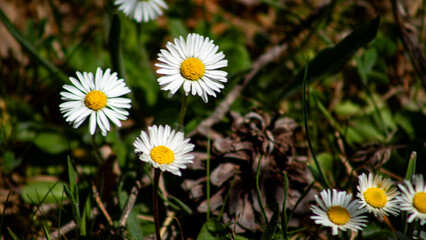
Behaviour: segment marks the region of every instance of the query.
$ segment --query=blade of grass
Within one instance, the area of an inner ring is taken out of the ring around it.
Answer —
[[[210,217],[210,137],[208,138],[207,147],[207,154],[206,167],[207,181],[206,185],[207,203],[207,212],[206,221],[209,221]]]
[[[307,106],[306,106],[309,102],[309,98],[307,101],[306,96],[306,90],[308,82],[308,75],[309,59],[305,67],[305,69],[303,83],[302,101],[303,111],[304,126],[305,128],[307,141],[309,150],[312,156],[314,163],[317,168],[318,172],[319,180],[321,184],[324,188],[328,188],[326,181],[320,166],[313,149],[312,144],[310,139],[309,130],[307,119]]]
[[[49,194],[56,185],[59,182],[56,182],[56,183],[52,185],[44,196],[41,200],[40,199],[38,204],[37,204],[33,201],[29,195],[27,193],[27,196],[33,204],[37,206],[35,211],[34,211],[30,217],[30,219],[33,219],[35,215],[39,210]],[[26,233],[30,226],[29,224],[24,230],[21,236],[21,239],[25,239],[22,237],[25,236]]]
[[[15,39],[22,47],[24,49],[33,57],[53,75],[57,77],[64,82],[66,82],[68,78],[65,74],[54,65],[42,57],[32,45],[26,40],[15,26],[11,23],[9,19],[4,13],[0,7],[0,20],[6,28]]]
[[[290,221],[297,207],[303,199],[309,192],[312,188],[315,182],[312,182],[308,187],[302,194],[299,198],[296,203],[293,207],[288,217],[288,221]]]
[[[47,240],[51,240],[49,233],[44,224],[42,225],[43,227],[43,229]]]
[[[408,164],[406,173],[405,178],[407,180],[411,180],[415,173],[416,166],[417,154],[415,151],[413,151],[410,156],[409,162]],[[401,223],[404,227],[404,234],[407,235],[409,231],[409,225],[407,221],[408,214],[405,210],[401,215]]]
[[[10,235],[14,240],[18,240],[19,239],[8,226],[7,229]]]
[[[58,234],[58,238],[59,238],[61,231],[61,224],[62,208],[64,196],[64,191],[63,189],[61,196],[61,200],[59,204],[57,205],[59,205],[59,209],[58,224],[58,230],[57,228]]]
[[[78,207],[78,203],[75,199],[71,192],[68,188],[68,187],[64,185],[64,190],[67,196],[71,202],[72,209],[73,215],[73,217],[76,223],[77,227],[78,229],[81,223],[81,216]]]
[[[2,232],[4,220],[4,217],[7,206],[9,199],[10,195],[12,191],[9,191],[7,196],[6,199],[5,204],[4,202],[4,207],[0,221],[0,236],[2,236]]]
[[[286,207],[286,203],[288,194],[289,183],[288,182],[288,177],[286,173],[284,171],[284,182],[285,180],[284,187],[284,197],[282,207],[282,228],[283,238],[284,240],[288,240],[288,220],[290,220],[291,219],[287,219]]]
[[[323,114],[327,119],[331,125],[333,127],[338,131],[342,138],[345,138],[346,134],[345,135],[345,131],[339,124],[331,114],[326,108],[320,101],[316,101],[316,104],[318,108]],[[347,141],[345,141],[343,142],[347,144],[353,149],[355,149],[355,146],[351,143]],[[316,99],[318,99],[317,97]]]
[[[279,206],[277,203],[273,214],[266,228],[261,237],[261,240],[268,240],[273,239],[273,237],[278,226],[279,220],[280,211],[279,210]]]
[[[178,210],[182,210],[186,212],[186,213],[191,215],[193,213],[190,207],[184,203],[184,202],[177,198],[172,195],[169,194],[168,197],[175,202],[176,202],[177,206],[179,206]],[[170,203],[170,202],[171,201],[167,202]]]
[[[90,205],[91,201],[90,196],[89,194],[86,200],[86,204],[85,202],[84,208],[82,212],[82,216],[80,228],[80,232],[81,236],[86,236],[87,234],[87,220],[89,216],[90,218],[91,204]]]
[[[234,177],[232,181],[229,189],[226,195],[219,214],[216,219],[219,220],[221,219],[226,205],[228,199],[230,195],[230,193],[234,185],[234,184],[236,181],[238,174],[238,170],[237,170],[234,175]]]
[[[259,156],[257,168],[256,175],[256,189],[258,201],[260,206],[261,210],[265,223],[268,223],[268,221],[265,210],[262,200],[261,195],[259,184],[260,170],[261,156]]]
[[[73,164],[71,159],[68,155],[67,161],[68,167],[69,185],[71,192],[74,197],[78,199],[78,189],[76,183],[76,179]]]
[[[413,151],[410,156],[410,158],[407,169],[405,179],[407,180],[411,180],[415,173],[416,166],[417,154],[415,151]]]
[[[326,76],[332,75],[340,71],[345,65],[348,60],[361,48],[373,40],[377,34],[380,21],[380,16],[378,16],[356,29],[333,47],[323,49],[314,57],[310,64],[312,66],[310,72],[310,82],[313,82]],[[303,83],[303,71],[300,71],[294,78],[288,81],[286,85],[278,98],[278,99],[282,99],[299,90]]]

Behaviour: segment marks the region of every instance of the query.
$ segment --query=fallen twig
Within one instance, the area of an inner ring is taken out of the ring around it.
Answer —
[[[97,190],[96,186],[92,181],[92,189],[94,197],[101,211],[104,215],[107,220],[109,225],[112,226],[113,226],[113,223],[111,218],[106,209],[99,196],[99,194]]]
[[[270,49],[258,58],[252,65],[251,70],[244,78],[242,82],[238,84],[227,94],[225,98],[208,118],[204,119],[197,127],[197,128],[188,134],[188,137],[194,136],[197,132],[207,137],[209,137],[213,140],[217,139],[218,134],[214,132],[211,128],[214,124],[218,123],[225,115],[229,110],[232,104],[258,72],[260,69],[268,64],[278,57],[279,57],[282,52],[287,49],[288,43],[283,43],[285,44],[275,46]]]
[[[59,233],[59,229],[54,231],[50,234],[49,233],[49,238],[53,240],[54,239],[59,239],[60,237],[60,235],[64,235],[76,228],[76,223],[73,221],[70,222],[62,226],[61,225],[60,231]],[[42,239],[45,240],[47,240],[47,238]]]

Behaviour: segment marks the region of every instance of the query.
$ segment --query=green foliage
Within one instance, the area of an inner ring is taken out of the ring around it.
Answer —
[[[261,237],[261,240],[265,240],[272,239],[278,227],[279,221],[280,212],[278,203],[277,205],[276,203],[273,214],[266,228]]]
[[[29,183],[23,187],[20,194],[24,202],[30,204],[53,203],[58,203],[61,198],[62,192],[64,185],[63,183],[55,181],[35,181]]]
[[[22,35],[19,31],[10,21],[1,9],[0,10],[0,20],[3,24],[14,37],[26,51],[28,51],[32,57],[36,58],[38,62],[40,62],[44,67],[50,71],[52,75],[58,78],[63,81],[65,81],[66,77],[62,71],[61,71],[54,65],[42,57],[37,51],[32,44],[27,41]]]
[[[331,48],[325,48],[320,52],[310,61],[309,80],[311,82],[330,75],[337,73],[356,52],[358,50],[374,39],[377,33],[380,21],[380,16],[377,17],[361,26],[346,37],[335,46]],[[304,71],[300,71],[298,75],[290,81],[286,83],[284,89],[280,95],[279,100],[289,95],[302,87],[303,83],[303,79],[305,75]]]
[[[405,179],[410,180],[412,180],[412,178],[414,175],[416,171],[416,166],[417,154],[416,152],[412,152],[409,160],[407,170],[406,172]]]
[[[59,133],[53,132],[45,132],[41,133],[35,138],[34,143],[35,145],[44,151],[50,154],[55,155],[65,152],[68,148],[68,141],[64,136]]]
[[[203,226],[200,231],[197,238],[199,240],[215,240],[224,239],[222,240],[228,239],[229,236],[227,231],[225,227],[222,223],[215,219],[209,219]]]
[[[101,238],[106,236],[136,239],[150,238],[155,231],[152,217],[150,169],[147,165],[143,174],[138,173],[141,163],[134,151],[133,142],[141,130],[152,124],[169,124],[174,128],[181,103],[182,90],[170,99],[158,84],[155,64],[160,50],[169,41],[192,32],[208,36],[226,56],[228,81],[216,98],[210,97],[208,105],[193,96],[188,97],[185,133],[194,133],[200,122],[211,116],[211,112],[228,108],[233,111],[210,129],[215,134],[211,144],[201,130],[191,137],[197,152],[194,165],[188,167],[181,178],[167,176],[161,179],[160,202],[160,220],[162,225],[171,212],[176,219],[166,224],[168,237],[199,239],[254,239],[327,238],[328,229],[311,223],[309,205],[314,203],[312,195],[325,188],[335,188],[356,193],[356,175],[365,170],[393,176],[395,184],[399,178],[411,179],[415,173],[425,174],[424,154],[426,111],[425,92],[398,38],[393,16],[385,12],[383,17],[372,15],[378,9],[356,2],[345,4],[335,0],[321,7],[308,2],[287,4],[265,0],[250,6],[242,1],[232,1],[222,4],[212,1],[173,1],[160,19],[146,23],[137,23],[119,11],[112,1],[74,4],[51,1],[45,6],[34,3],[18,18],[8,18],[10,2],[0,9],[0,22],[20,46],[1,35],[2,45],[0,63],[0,173],[3,179],[0,190],[8,193],[6,200],[0,198],[3,209],[0,227],[0,238],[50,238],[49,232],[75,221],[76,225],[64,238]],[[69,77],[76,77],[75,72],[95,72],[97,67],[110,68],[129,85],[132,105],[128,119],[122,122],[122,127],[113,126],[106,138],[96,133],[91,142],[87,121],[78,130],[67,124],[59,110],[61,86],[70,83]],[[396,231],[370,216],[368,226],[360,234],[363,239],[412,238],[414,225],[406,223],[407,213],[399,217],[388,216]],[[259,130],[248,126],[247,131],[256,136],[257,131],[265,132],[265,144],[251,145],[251,140],[235,135],[235,127],[246,122],[234,117],[251,112],[253,108],[263,111],[273,110],[270,119],[259,117]],[[250,187],[254,229],[245,229],[238,214],[229,210],[241,202],[240,192]],[[262,195],[260,184],[273,179],[283,179],[282,208]],[[228,160],[239,167],[223,185],[218,186],[210,182],[210,177],[217,165]],[[143,182],[124,229],[117,229],[117,224],[137,177]],[[291,155],[275,156],[274,167],[244,166],[256,156],[271,154],[270,149],[290,148]],[[273,122],[282,117],[295,119],[295,127],[285,125],[277,133]],[[238,148],[237,153],[219,152],[219,140],[231,141],[228,147]],[[260,59],[262,55],[278,46],[285,46],[285,51]],[[115,226],[110,226],[100,209],[99,200],[103,203]],[[223,102],[235,88],[242,87],[233,103]],[[198,211],[197,206],[207,198],[207,214]],[[285,145],[276,138],[283,130],[287,135]],[[246,75],[259,63],[263,66],[255,75]],[[89,187],[94,184],[99,188],[99,199]],[[336,239],[346,239],[350,234],[346,232],[338,235]],[[243,160],[237,158],[242,151],[250,157]],[[222,205],[214,209],[209,205],[218,200]],[[240,84],[249,77],[253,80],[246,86]],[[272,216],[268,221],[266,209],[272,210]],[[187,183],[193,184],[190,189],[182,188]],[[424,42],[424,36],[419,36],[419,43]],[[311,171],[301,169],[302,163]],[[418,27],[418,19],[411,24]],[[300,204],[305,210],[296,209]],[[207,151],[208,161],[203,156]],[[294,173],[300,170],[304,175]]]

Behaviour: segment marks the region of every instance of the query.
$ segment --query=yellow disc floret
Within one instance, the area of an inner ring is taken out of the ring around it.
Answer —
[[[160,164],[167,164],[172,163],[174,159],[174,152],[167,147],[162,145],[153,148],[150,153],[152,160]]]
[[[413,204],[414,206],[418,211],[422,213],[426,213],[426,192],[419,192],[414,196],[413,200]]]
[[[373,187],[372,188],[368,188],[364,193],[364,197],[366,202],[371,206],[375,208],[381,209],[382,208],[385,206],[388,200],[387,201],[387,196],[383,190],[379,188]]]
[[[330,220],[331,221],[336,224],[339,225],[344,225],[349,221],[351,216],[349,212],[346,208],[339,206],[332,206],[328,209],[327,214]]]
[[[101,91],[97,90],[93,90],[87,94],[84,100],[85,106],[95,111],[97,111],[105,107],[107,103],[107,98],[105,94]]]
[[[185,78],[189,80],[197,80],[201,78],[204,75],[205,71],[205,67],[201,60],[200,60],[196,58],[187,58],[181,65],[180,69],[181,75]]]

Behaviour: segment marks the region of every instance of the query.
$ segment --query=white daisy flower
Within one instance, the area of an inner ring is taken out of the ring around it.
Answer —
[[[404,211],[408,211],[409,213],[408,221],[410,224],[413,220],[418,219],[423,226],[426,222],[426,185],[423,179],[423,175],[413,175],[413,181],[411,182],[405,179],[405,187],[402,183],[398,185],[402,192],[401,196],[399,197],[400,201],[400,209]],[[412,182],[414,183],[414,189],[412,183]]]
[[[374,176],[371,172],[368,177],[364,172],[363,174],[359,176],[359,184],[357,187],[358,191],[357,195],[361,200],[362,208],[366,208],[368,212],[372,213],[377,217],[383,218],[384,215],[388,215],[390,213],[396,216],[398,215],[400,210],[398,205],[399,201],[397,197],[399,194],[396,187],[393,187],[390,179],[384,179],[379,175]]]
[[[110,132],[110,124],[108,118],[117,126],[121,126],[120,120],[126,120],[128,113],[125,109],[130,108],[131,99],[119,97],[130,92],[123,79],[118,79],[117,73],[111,73],[110,68],[104,72],[98,67],[95,78],[92,73],[85,73],[76,72],[78,80],[73,77],[69,78],[73,85],[64,85],[63,88],[68,91],[61,92],[62,100],[66,101],[59,106],[67,122],[72,123],[74,128],[78,128],[85,120],[85,119],[90,116],[89,128],[92,135],[94,135],[97,124],[101,131],[102,135],[106,136],[108,130]]]
[[[321,198],[316,195],[315,199],[319,206],[311,206],[311,211],[316,215],[310,216],[315,222],[316,224],[320,224],[327,227],[331,227],[333,236],[338,234],[338,230],[345,231],[348,229],[353,231],[362,230],[366,225],[367,217],[362,215],[366,210],[359,208],[360,204],[358,200],[351,201],[352,197],[352,194],[348,194],[343,191],[337,191],[336,189],[332,189],[332,193],[329,188],[320,192]]]
[[[163,15],[163,10],[168,8],[167,4],[162,0],[114,0],[114,4],[119,6],[118,9],[126,14],[125,15],[136,20],[139,24],[141,21],[147,22],[155,19],[162,15]]]
[[[184,139],[184,134],[171,129],[167,124],[165,127],[161,126],[158,127],[155,125],[148,128],[148,134],[144,131],[142,131],[140,137],[137,138],[133,144],[135,148],[135,153],[141,153],[140,160],[151,164],[153,167],[158,168],[163,171],[167,171],[179,176],[181,176],[180,169],[186,169],[186,164],[193,163],[194,155],[189,154],[194,148],[193,144],[189,143],[190,139]]]
[[[174,44],[169,41],[166,45],[167,50],[162,49],[158,56],[159,63],[155,64],[158,68],[157,73],[164,75],[158,79],[161,89],[170,91],[170,95],[174,95],[182,85],[186,95],[190,93],[193,95],[198,95],[202,98],[204,102],[208,102],[208,95],[216,97],[216,92],[220,92],[224,87],[223,83],[227,82],[227,72],[223,71],[217,69],[227,66],[228,62],[224,59],[225,55],[221,52],[217,53],[219,47],[213,44],[213,40],[195,33],[187,35],[186,41],[182,36],[174,39]]]

